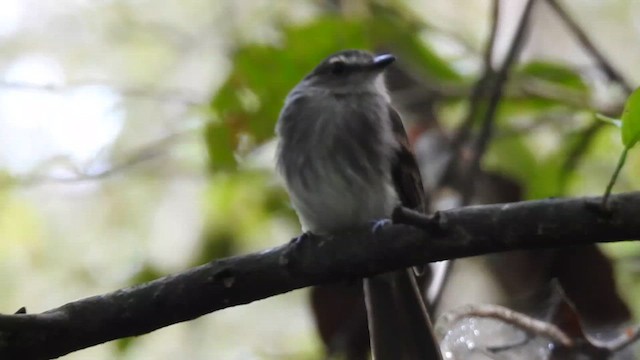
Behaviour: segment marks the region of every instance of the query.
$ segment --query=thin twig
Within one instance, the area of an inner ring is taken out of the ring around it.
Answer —
[[[628,93],[632,92],[633,88],[605,57],[602,53],[593,43],[582,28],[556,0],[547,0],[548,3],[570,30],[577,38],[580,43],[595,60],[598,66],[609,79],[616,82]]]
[[[640,338],[640,326],[636,325],[627,328],[622,335],[614,339],[607,342],[606,347],[613,353],[618,352],[622,350],[628,346],[637,342]],[[591,343],[595,340],[590,339]]]
[[[481,160],[491,139],[497,110],[502,97],[504,86],[508,79],[509,74],[512,67],[519,55],[525,41],[524,38],[527,33],[530,17],[535,0],[528,0],[521,16],[518,27],[511,43],[507,54],[503,63],[497,72],[491,84],[492,86],[488,105],[483,117],[482,128],[479,136],[475,143],[472,159],[465,177],[466,183],[462,191],[463,203],[467,204],[473,196],[474,183],[473,179],[479,170]]]
[[[500,6],[500,0],[494,0],[491,11],[490,30],[483,54],[484,63],[482,76],[477,80],[472,89],[469,100],[469,108],[465,118],[456,131],[456,135],[452,142],[451,151],[452,155],[445,168],[438,182],[439,187],[449,182],[450,178],[456,173],[456,169],[462,156],[461,151],[469,136],[474,123],[478,117],[482,110],[482,99],[486,97],[487,88],[488,82],[494,74],[492,62],[495,39],[497,32],[497,26],[500,14],[499,10]]]
[[[500,0],[494,0],[492,4],[490,26],[490,31],[487,44],[484,53],[484,59],[485,73],[488,69],[492,69],[493,61],[492,63],[495,42],[497,31],[500,12]]]
[[[24,187],[40,185],[44,183],[74,183],[86,181],[93,181],[106,178],[120,172],[128,170],[136,166],[162,156],[167,153],[174,144],[183,139],[191,136],[195,136],[199,133],[199,129],[188,129],[190,130],[171,134],[145,145],[130,153],[121,161],[106,167],[98,171],[92,171],[78,170],[70,169],[75,173],[70,176],[63,177],[36,173],[18,177],[12,180],[11,183]],[[83,168],[91,168],[92,164],[90,163]]]
[[[30,91],[57,93],[65,93],[80,90],[85,87],[103,87],[128,98],[138,98],[161,102],[181,103],[187,106],[198,106],[206,103],[206,99],[199,99],[199,96],[184,89],[175,89],[153,90],[140,87],[130,87],[120,88],[111,84],[105,83],[98,81],[80,81],[69,84],[35,84],[24,82],[19,82],[0,80],[0,88],[13,90]]]
[[[606,188],[605,192],[603,196],[601,205],[603,209],[608,209],[608,200],[611,193],[612,188],[615,183],[620,172],[626,160],[627,155],[629,148],[625,147],[620,157],[613,174]]]
[[[584,49],[593,57],[597,65],[610,81],[614,81],[629,94],[633,91],[633,88],[622,75],[608,60],[594,44],[582,28],[556,0],[547,0],[548,3],[575,36]],[[588,149],[592,139],[602,127],[599,121],[587,128],[581,139],[571,151],[568,155],[564,163],[560,183],[561,192],[566,185],[566,181],[570,172],[574,170],[584,154]],[[606,192],[602,205],[605,206],[607,199],[619,170],[617,169],[607,188]],[[626,156],[626,152],[622,156]]]
[[[528,333],[547,338],[559,345],[567,347],[571,347],[575,344],[570,337],[559,328],[553,324],[538,320],[523,314],[502,306],[489,304],[475,304],[466,306],[443,315],[442,320],[446,322],[445,329],[451,329],[452,325],[465,318],[473,317],[490,318],[495,319],[519,328]]]

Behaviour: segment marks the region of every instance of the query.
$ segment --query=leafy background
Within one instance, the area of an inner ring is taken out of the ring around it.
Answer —
[[[220,257],[262,249],[288,241],[299,229],[278,179],[273,175],[273,127],[287,91],[324,56],[342,48],[391,49],[411,71],[444,94],[436,112],[448,129],[461,122],[470,90],[481,69],[483,43],[489,28],[489,1],[447,0],[423,2],[407,0],[347,1],[339,12],[331,1],[169,0],[147,1],[4,0],[0,15],[0,163],[0,308],[7,314],[25,305],[29,312],[44,311],[70,301],[145,281]],[[539,15],[520,63],[512,76],[498,117],[498,130],[482,166],[508,174],[523,184],[527,198],[601,194],[622,150],[618,129],[597,122],[594,111],[618,117],[624,93],[607,82],[557,21]],[[166,328],[140,338],[120,340],[68,355],[66,359],[285,359],[320,358],[321,351],[306,304],[305,289]],[[578,0],[565,4],[607,56],[632,83],[638,83],[640,5],[632,0],[600,1]],[[605,246],[608,253],[615,258],[622,290],[636,311],[640,310],[640,280],[638,264],[639,246],[631,243]],[[632,150],[615,191],[637,189],[640,156]],[[576,168],[567,159],[590,131],[595,134]],[[520,1],[505,1],[504,29],[513,28]],[[503,54],[510,36],[500,35],[497,42],[498,55]]]

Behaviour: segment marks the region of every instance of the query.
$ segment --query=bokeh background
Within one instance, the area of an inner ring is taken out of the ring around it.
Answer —
[[[2,0],[0,12],[0,312],[11,313],[25,305],[29,312],[40,312],[74,300],[114,290],[188,268],[219,257],[259,250],[283,243],[299,233],[299,226],[273,169],[273,127],[287,91],[328,53],[345,48],[386,49],[396,53],[408,72],[428,83],[440,96],[432,110],[446,133],[462,121],[471,87],[482,70],[482,50],[489,32],[491,1],[485,0],[236,0]],[[602,193],[622,149],[617,128],[595,125],[594,111],[615,115],[625,98],[623,89],[607,81],[589,56],[547,6],[537,6],[531,32],[499,114],[495,138],[482,165],[518,180],[527,199],[554,196],[594,195]],[[68,355],[66,359],[320,359],[322,351],[307,303],[307,290],[300,290],[240,307],[228,309],[137,338],[115,341]],[[575,0],[563,2],[598,47],[632,85],[640,83],[640,2],[632,0]],[[640,310],[640,246],[629,244],[608,245],[605,250],[614,259],[622,293],[636,313]],[[505,53],[524,2],[512,0],[502,2],[495,62]],[[632,151],[615,191],[638,189],[640,151]],[[566,167],[568,155],[586,135],[590,139],[575,167]],[[521,85],[532,78],[545,87],[528,90]],[[412,93],[395,94],[394,99],[411,98]]]

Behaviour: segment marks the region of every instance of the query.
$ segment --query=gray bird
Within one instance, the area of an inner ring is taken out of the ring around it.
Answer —
[[[394,207],[401,205],[425,212],[425,198],[417,165],[408,145],[406,134],[398,114],[391,105],[382,74],[385,68],[396,60],[389,54],[375,56],[369,52],[358,50],[345,50],[329,56],[295,86],[288,95],[276,127],[279,143],[277,154],[277,169],[284,179],[287,189],[304,231],[324,235],[349,231],[390,217]],[[430,359],[438,352],[422,297],[412,271],[407,269],[364,279],[364,289],[372,352],[375,359]]]

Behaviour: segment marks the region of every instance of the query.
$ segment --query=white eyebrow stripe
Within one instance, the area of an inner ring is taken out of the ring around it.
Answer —
[[[339,55],[334,57],[329,60],[329,63],[344,62],[346,63],[347,61],[345,60],[347,60],[343,55]]]

